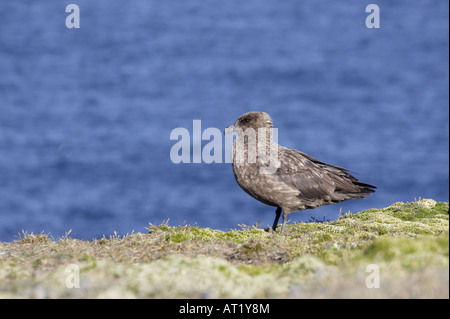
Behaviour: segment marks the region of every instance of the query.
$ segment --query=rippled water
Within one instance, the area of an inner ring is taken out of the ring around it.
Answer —
[[[410,201],[418,197],[449,201],[448,1],[406,2],[378,1],[381,13],[381,29],[366,29],[365,4],[355,0],[341,2],[321,1],[149,1],[76,0],[81,12],[81,29],[66,29],[66,4],[56,0],[41,1],[2,1],[0,8],[0,240],[11,240],[22,230],[49,233],[56,237],[71,229],[74,237],[89,239],[118,232],[144,231],[149,222],[156,224],[170,218],[169,224],[189,223],[219,229],[235,228],[239,224],[260,222],[264,226],[273,222],[274,209],[252,199],[237,186],[229,163],[173,164],[170,159],[170,132],[177,127],[186,127],[191,133],[194,118],[202,121],[202,128],[215,127],[221,130],[234,122],[239,115],[250,110],[267,111],[278,129],[280,144],[299,149],[323,161],[348,168],[361,180],[377,186],[379,190],[370,198],[345,202],[291,215],[293,223],[310,217],[335,219],[340,210],[356,212],[368,208],[385,206],[397,201]]]

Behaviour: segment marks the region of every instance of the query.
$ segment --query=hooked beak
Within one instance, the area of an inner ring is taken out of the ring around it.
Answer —
[[[225,127],[224,134],[227,134],[235,132],[237,129],[236,125],[235,126],[234,124],[230,126],[226,128]]]

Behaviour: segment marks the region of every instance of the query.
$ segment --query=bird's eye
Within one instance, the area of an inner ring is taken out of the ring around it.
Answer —
[[[249,123],[250,122],[250,118],[244,118],[243,121],[245,123]]]

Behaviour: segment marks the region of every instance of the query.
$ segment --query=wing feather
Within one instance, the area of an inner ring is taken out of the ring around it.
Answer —
[[[335,183],[330,175],[327,171],[323,171],[318,165],[306,157],[300,152],[293,149],[286,148],[280,146],[280,160],[281,164],[276,173],[280,181],[296,189],[300,192],[299,197],[306,200],[315,200],[323,198],[334,192],[336,187]]]
[[[307,200],[316,200],[323,199],[330,195],[332,200],[340,201],[341,199],[331,194],[346,194],[350,196],[364,197],[373,192],[376,187],[371,185],[360,182],[344,168],[324,163],[300,151],[280,146],[280,157],[281,165],[277,172],[279,179],[289,185],[298,189],[300,193],[299,198]]]

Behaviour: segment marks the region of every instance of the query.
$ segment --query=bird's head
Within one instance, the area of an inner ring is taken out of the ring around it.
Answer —
[[[240,116],[233,125],[230,126],[225,129],[225,134],[235,132],[239,132],[239,131],[243,132],[250,127],[256,131],[260,128],[273,129],[273,123],[271,117],[267,113],[263,112],[249,112]]]

